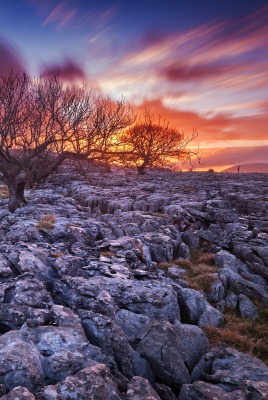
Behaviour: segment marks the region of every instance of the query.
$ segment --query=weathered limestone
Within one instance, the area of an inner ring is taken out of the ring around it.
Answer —
[[[257,299],[268,306],[268,187],[266,175],[188,173],[150,173],[144,177],[94,173],[89,180],[64,181],[60,174],[34,192],[28,191],[28,204],[11,215],[5,208],[8,200],[0,199],[0,355],[0,399],[59,400],[75,399],[144,400],[200,400],[229,399],[257,400],[267,398],[268,368],[261,360],[220,345],[212,350],[202,328],[212,325],[219,328],[224,322],[224,313],[229,307],[245,318],[257,319],[260,313],[253,300]],[[175,260],[189,262],[200,250],[215,254],[216,268],[207,274],[213,281],[206,293],[192,289],[183,270]],[[40,218],[47,214],[56,216],[54,222],[49,228],[39,224]]]

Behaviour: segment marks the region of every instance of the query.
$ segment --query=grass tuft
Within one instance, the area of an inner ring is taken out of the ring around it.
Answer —
[[[228,310],[225,314],[225,321],[222,327],[216,327],[210,326],[203,328],[210,342],[213,346],[223,342],[230,346],[231,346],[242,352],[252,355],[259,358],[266,363],[268,362],[268,332],[267,309],[263,304],[259,305],[260,315],[258,319],[254,321],[248,318],[242,318],[235,310]]]
[[[0,200],[9,198],[9,191],[7,186],[0,186]]]
[[[114,252],[107,250],[100,250],[99,253],[100,256],[102,256],[111,258],[115,256],[116,254]]]
[[[191,254],[191,261],[181,258],[175,260],[171,262],[163,262],[158,264],[158,268],[166,272],[168,271],[168,268],[175,265],[184,270],[185,270],[185,273],[182,272],[182,279],[187,282],[190,288],[197,290],[201,290],[205,292],[205,293],[209,293],[213,284],[216,280],[217,267],[215,265],[215,255],[211,253],[202,253],[195,249]]]
[[[53,229],[55,225],[56,217],[54,214],[46,214],[42,216],[41,217],[36,226],[39,229]]]

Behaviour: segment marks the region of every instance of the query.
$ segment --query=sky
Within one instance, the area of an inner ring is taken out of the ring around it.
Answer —
[[[23,70],[34,76],[58,73],[67,82],[87,82],[89,86],[108,94],[113,98],[124,97],[140,114],[146,109],[166,119],[174,127],[184,132],[185,136],[191,136],[193,129],[198,132],[198,137],[192,145],[194,150],[198,145],[202,152],[202,164],[196,169],[220,171],[233,165],[252,163],[268,162],[268,0],[160,0],[114,0],[0,0],[0,74],[11,69]]]

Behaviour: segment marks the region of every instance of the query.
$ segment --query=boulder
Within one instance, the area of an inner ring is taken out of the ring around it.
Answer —
[[[140,333],[140,342],[137,347],[137,351],[147,360],[155,376],[163,382],[176,387],[180,387],[184,383],[189,383],[190,379],[189,372],[186,366],[186,357],[184,345],[175,328],[169,323],[165,321],[153,322],[145,331]]]
[[[0,396],[0,400],[34,400],[37,398],[26,388],[21,386],[17,386],[8,393],[8,394],[1,397]]]
[[[134,347],[137,343],[137,339],[141,331],[145,328],[151,323],[151,320],[147,315],[137,314],[131,311],[123,309],[119,309],[115,315],[114,321],[124,332],[130,344]]]
[[[259,316],[259,311],[257,306],[246,296],[242,294],[241,293],[238,297],[239,303],[238,308],[239,306],[239,312],[242,317],[249,318],[253,320],[256,320]]]
[[[112,357],[120,372],[124,375],[129,378],[134,375],[131,354],[131,349],[127,339],[120,327],[109,318],[100,314],[96,314],[92,312],[82,310],[78,312],[81,319],[84,330],[90,342],[99,347],[100,347],[107,358]]]
[[[246,398],[246,400],[264,400],[268,399],[268,382],[263,381],[255,382],[257,381],[247,380],[245,382],[244,380],[243,390],[245,394]]]
[[[215,385],[200,381],[198,381],[191,384],[183,384],[178,400],[237,400],[247,400],[242,391],[236,390],[230,393]]]
[[[200,360],[210,349],[210,345],[208,340],[205,334],[200,327],[194,325],[184,324],[177,322],[175,325],[175,329],[182,343],[184,348],[185,358],[185,362],[189,370],[192,371],[195,366]]]
[[[83,369],[76,374],[69,376],[62,381],[55,385],[44,386],[42,394],[44,400],[87,400],[91,399],[98,400],[123,400],[119,393],[117,387],[112,378],[112,376],[107,366],[100,364]]]
[[[130,381],[127,388],[126,400],[141,400],[139,399],[148,400],[160,400],[160,398],[156,392],[152,387],[147,380],[141,377],[134,376]]]
[[[192,381],[196,381],[202,379],[209,383],[214,383],[228,391],[238,390],[242,390],[243,386],[245,380],[268,382],[268,366],[257,358],[247,355],[225,345],[219,345],[208,352],[199,362],[195,367],[191,375]]]
[[[181,315],[182,321],[188,323],[192,324],[196,324],[202,328],[209,325],[217,326],[221,326],[224,322],[224,318],[221,312],[212,306],[208,303],[204,294],[196,290],[187,288],[178,288],[178,300],[181,311]]]
[[[22,386],[31,391],[36,390],[44,384],[44,373],[42,363],[42,356],[31,340],[25,337],[21,331],[10,331],[0,337],[0,383],[5,385],[9,390],[14,388],[17,386]]]

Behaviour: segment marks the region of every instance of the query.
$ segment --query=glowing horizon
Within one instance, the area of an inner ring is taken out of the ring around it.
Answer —
[[[203,152],[203,165],[199,168],[221,170],[237,164],[268,162],[268,102],[267,98],[268,74],[268,6],[266,0],[239,0],[235,3],[228,1],[221,4],[207,0],[201,3],[195,0],[189,4],[170,4],[160,3],[156,6],[152,1],[128,3],[122,1],[112,4],[107,0],[103,1],[101,5],[95,0],[89,3],[85,0],[79,0],[74,4],[69,0],[49,0],[42,2],[35,0],[14,0],[12,4],[4,3],[1,10],[0,71],[5,71],[11,68],[23,70],[33,75],[58,73],[67,82],[86,82],[89,86],[102,91],[114,98],[124,96],[137,112],[142,113],[146,108],[170,121],[170,125],[190,136],[194,127],[200,135],[193,145],[198,143]]]

